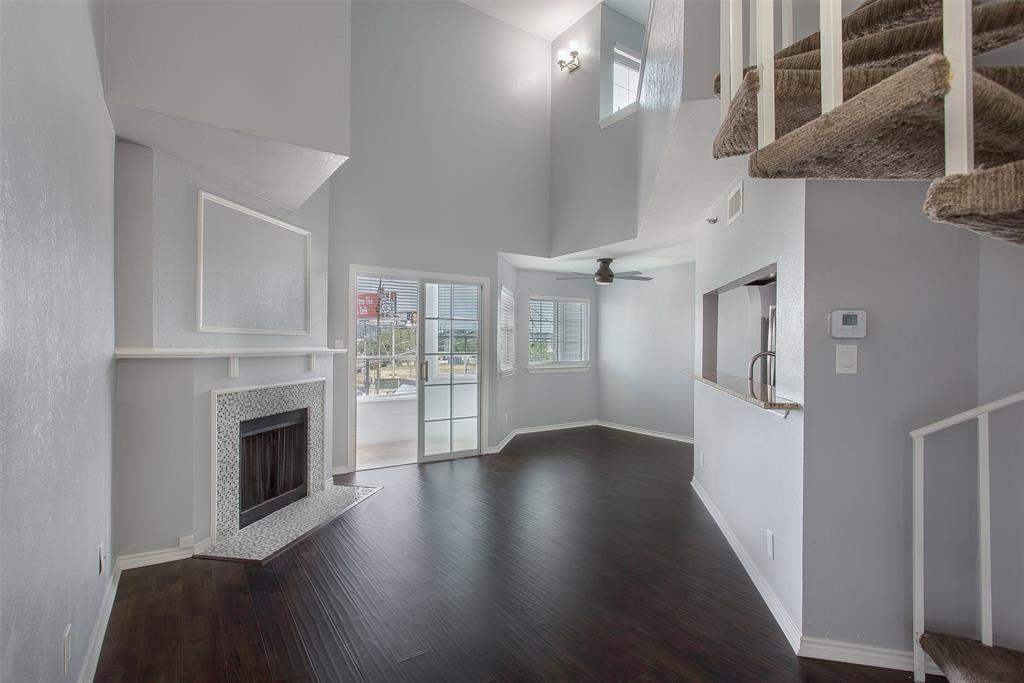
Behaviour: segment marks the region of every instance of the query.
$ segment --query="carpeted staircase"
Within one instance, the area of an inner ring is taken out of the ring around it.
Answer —
[[[1024,680],[1024,653],[1005,648],[987,646],[976,640],[939,633],[925,632],[920,640],[923,649],[943,672],[951,683],[998,683]]]
[[[775,71],[776,105],[776,141],[757,150],[757,120],[758,72],[748,68],[712,148],[715,158],[749,154],[750,177],[771,178],[893,179],[934,180],[925,209],[933,220],[953,223],[1010,242],[1024,244],[1024,83],[1024,66],[976,66],[973,82],[974,100],[975,172],[945,178],[944,98],[949,88],[950,66],[942,54],[942,0],[870,0],[843,19],[843,85],[845,102],[822,116],[819,34],[806,37],[776,54]],[[975,55],[1024,39],[1024,0],[1003,0],[973,6],[973,44]]]

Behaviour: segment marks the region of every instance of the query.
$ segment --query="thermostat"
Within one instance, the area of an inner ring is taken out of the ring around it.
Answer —
[[[862,338],[866,336],[866,311],[862,310],[832,310],[829,316],[829,332],[831,337],[836,338]]]

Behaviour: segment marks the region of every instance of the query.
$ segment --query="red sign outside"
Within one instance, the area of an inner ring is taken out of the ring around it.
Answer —
[[[356,300],[356,313],[357,319],[368,319],[377,318],[380,313],[380,299],[377,293],[358,293]],[[397,300],[397,292],[385,292],[385,298],[392,303],[390,312],[384,312],[383,317],[395,316],[395,308],[394,304]]]
[[[356,300],[356,315],[358,319],[376,318],[378,313],[378,305],[379,301],[377,293],[358,293]]]

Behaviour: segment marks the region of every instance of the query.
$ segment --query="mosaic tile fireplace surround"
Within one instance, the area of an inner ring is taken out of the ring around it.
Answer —
[[[242,422],[286,412],[305,409],[307,413],[306,425],[307,429],[307,495],[311,496],[325,490],[324,451],[324,429],[325,379],[318,379],[314,381],[215,391],[213,395],[213,422],[215,434],[213,517],[214,543],[221,543],[239,533],[240,492],[240,426]]]

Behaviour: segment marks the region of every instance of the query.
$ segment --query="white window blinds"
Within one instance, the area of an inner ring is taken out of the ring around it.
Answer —
[[[508,375],[515,372],[515,293],[505,287],[501,287],[499,299],[497,351],[499,374]]]
[[[584,365],[589,362],[589,302],[585,301],[534,297],[530,299],[530,336],[529,361],[531,365]]]

